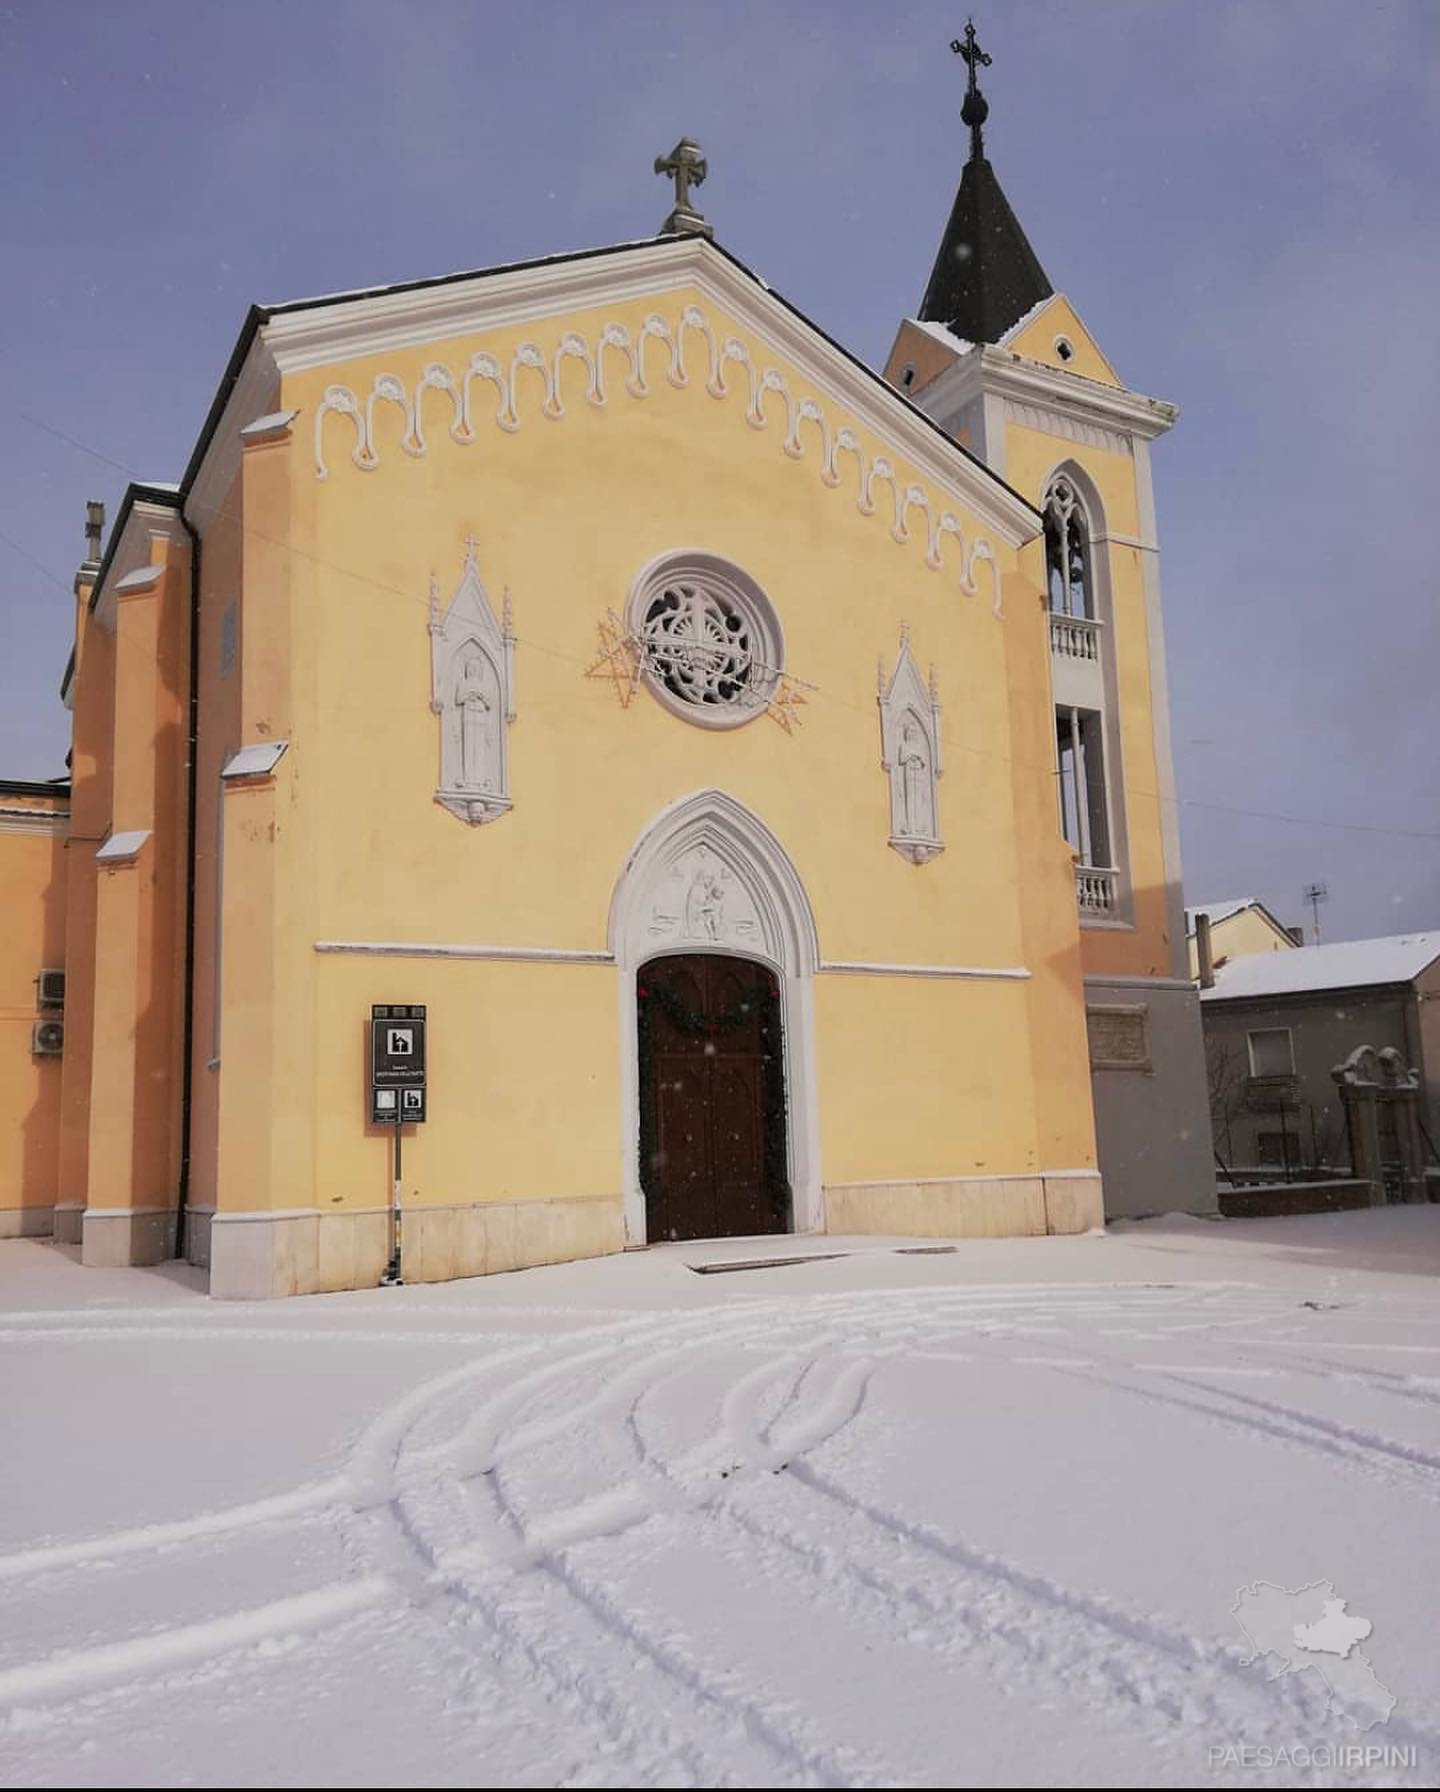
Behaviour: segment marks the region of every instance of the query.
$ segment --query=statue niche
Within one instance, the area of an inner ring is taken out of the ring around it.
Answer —
[[[432,708],[440,724],[440,782],[434,799],[465,822],[477,824],[496,819],[511,808],[508,772],[508,726],[514,719],[513,676],[513,635],[508,592],[503,603],[503,622],[497,619],[479,578],[473,537],[467,541],[467,554],[459,585],[446,612],[441,617],[436,579],[431,582]]]
[[[933,671],[928,683],[922,678],[910,647],[908,630],[902,627],[899,656],[887,682],[882,664],[878,669],[877,692],[881,724],[881,763],[889,778],[891,815],[889,845],[916,865],[924,864],[944,850],[938,827],[937,781],[942,771],[940,748],[940,712]]]

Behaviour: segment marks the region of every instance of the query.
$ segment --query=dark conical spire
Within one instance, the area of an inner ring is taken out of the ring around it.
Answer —
[[[963,57],[968,67],[967,89],[961,115],[971,132],[971,150],[919,312],[920,320],[941,323],[965,341],[993,343],[1053,289],[1004,194],[984,152],[983,129],[990,108],[978,84],[978,67],[991,65],[992,58],[977,45],[973,21],[967,24],[965,38],[952,41],[951,50]]]

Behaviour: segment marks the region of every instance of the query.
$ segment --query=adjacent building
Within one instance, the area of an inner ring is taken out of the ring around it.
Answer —
[[[1418,1074],[1418,1109],[1427,1157],[1440,1166],[1440,933],[1434,931],[1234,957],[1216,968],[1214,986],[1201,991],[1215,1147],[1231,1173],[1254,1169],[1268,1172],[1345,1166],[1350,1160],[1344,1113],[1334,1074],[1360,1047],[1398,1055],[1399,1063]]]
[[[1256,898],[1239,898],[1190,906],[1185,910],[1191,978],[1199,980],[1202,976],[1197,930],[1199,916],[1207,916],[1210,924],[1211,968],[1221,965],[1232,958],[1256,953],[1291,950],[1304,945],[1302,929],[1286,927]]]

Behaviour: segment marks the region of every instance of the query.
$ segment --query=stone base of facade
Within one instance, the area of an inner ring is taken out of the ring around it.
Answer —
[[[55,1209],[50,1206],[31,1206],[0,1209],[0,1239],[49,1236],[53,1234]]]
[[[81,1244],[84,1212],[83,1204],[57,1204],[53,1211],[53,1237],[57,1243],[77,1246]]]
[[[1172,1211],[1214,1216],[1218,1210],[1199,997],[1194,985],[1163,979],[1086,977],[1086,1009],[1120,1010],[1142,1018],[1144,1051],[1134,1066],[1093,1068],[1092,1085],[1099,1166],[1104,1179],[1107,1218],[1139,1218]]]
[[[88,1209],[84,1212],[81,1238],[82,1262],[91,1267],[153,1266],[175,1256],[176,1217],[174,1209]]]
[[[828,1185],[825,1189],[826,1231],[833,1234],[887,1235],[948,1238],[1032,1236],[1082,1233],[1104,1225],[1104,1204],[1100,1174],[1083,1171],[989,1178],[963,1178]]]
[[[192,1214],[187,1217],[187,1254],[192,1262],[208,1262],[212,1298],[254,1299],[378,1286],[390,1257],[391,1221],[387,1209],[358,1210]],[[622,1206],[618,1197],[408,1208],[402,1218],[403,1278],[407,1283],[442,1281],[608,1255],[624,1249]]]

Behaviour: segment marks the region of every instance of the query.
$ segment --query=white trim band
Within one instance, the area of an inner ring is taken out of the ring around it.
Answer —
[[[383,957],[404,957],[505,962],[555,963],[612,966],[618,962],[613,951],[553,947],[466,943],[316,940],[313,948],[317,954],[342,954]],[[858,961],[821,961],[817,969],[822,973],[869,976],[1012,981],[1030,979],[1031,973],[1026,967],[987,967]]]
[[[1086,1169],[1049,1170],[1036,1169],[1023,1172],[918,1177],[901,1174],[885,1178],[850,1181],[826,1181],[823,1186],[826,1192],[852,1189],[939,1186],[952,1186],[958,1184],[991,1184],[999,1182],[1021,1182],[1073,1180],[1101,1180],[1099,1170]]]
[[[822,960],[818,969],[823,973],[891,977],[951,978],[978,980],[1025,980],[1031,977],[1030,969],[1023,967],[976,967],[972,966],[858,961],[832,961]]]
[[[589,950],[549,947],[484,944],[318,940],[313,949],[320,954],[352,954],[356,955],[527,962],[542,962],[615,965],[615,955],[607,950]]]

